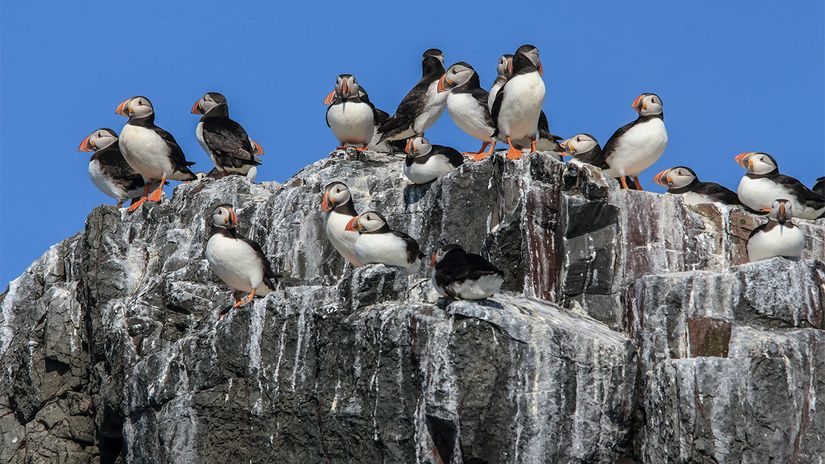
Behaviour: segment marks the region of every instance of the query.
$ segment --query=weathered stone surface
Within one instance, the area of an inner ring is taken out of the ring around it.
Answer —
[[[542,153],[509,163],[498,157],[466,165],[430,185],[408,186],[402,177],[400,158],[372,153],[338,153],[305,168],[284,184],[254,184],[240,177],[198,181],[176,188],[174,198],[127,216],[110,206],[94,209],[83,232],[53,247],[0,296],[0,462],[392,462],[451,463],[544,462],[810,462],[823,453],[822,418],[813,405],[821,398],[823,306],[825,294],[825,231],[822,221],[799,223],[811,240],[801,261],[773,260],[743,266],[746,234],[760,219],[735,209],[715,206],[686,207],[678,197],[617,190],[615,182],[589,167],[572,168]],[[382,210],[392,225],[418,239],[426,253],[447,242],[484,254],[505,272],[505,293],[479,303],[442,301],[430,286],[427,266],[409,276],[386,266],[347,267],[325,238],[319,205],[324,184],[341,179],[351,187],[358,210]],[[224,201],[235,204],[244,233],[259,242],[284,278],[278,291],[218,320],[232,296],[210,271],[202,253],[208,232],[205,213]]]

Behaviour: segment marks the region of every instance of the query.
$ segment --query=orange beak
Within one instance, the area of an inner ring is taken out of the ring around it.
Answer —
[[[662,171],[655,175],[653,181],[657,184],[665,187],[669,187],[668,186],[672,179],[668,177],[669,169],[667,169]]]
[[[92,149],[89,143],[90,138],[91,134],[90,135],[83,139],[83,140],[80,145],[78,150],[82,152],[88,152],[92,151]]]
[[[347,231],[355,231],[354,224],[358,217],[354,217],[346,224],[345,229]]]
[[[409,154],[413,154],[411,153],[412,147],[412,138],[408,138],[406,143],[404,151]]]
[[[509,76],[510,75],[512,75],[513,69],[513,62],[511,58],[510,60],[508,60],[507,68]]]
[[[569,145],[571,139],[568,139],[561,142],[560,145],[564,151],[565,152],[561,155],[564,156],[572,156],[575,154],[572,149]]]
[[[260,144],[255,141],[251,141],[254,146],[259,156],[264,154],[264,151]]]
[[[543,67],[541,62],[539,62],[538,69],[539,72],[542,77],[543,75]]]
[[[638,111],[639,109],[639,105],[641,98],[642,100],[642,95],[640,95],[633,100],[632,109],[633,107],[634,111]]]
[[[238,219],[236,213],[233,211],[235,210],[230,209],[230,213],[232,225],[234,226],[238,224]]]
[[[750,156],[753,152],[746,152],[738,154],[734,157],[735,161],[742,167],[746,169],[750,169]],[[747,165],[744,163],[748,163]]]
[[[762,208],[759,210],[763,213],[769,213],[771,212],[771,208]]]
[[[334,206],[334,202],[329,198],[329,194],[328,193],[324,193],[321,207],[324,212],[328,212],[332,210]]]
[[[437,90],[440,93],[444,92],[448,90],[446,78],[446,73],[440,77],[438,81]]]
[[[434,268],[435,267],[437,263],[436,262],[436,253],[433,253],[431,257],[431,264]]]
[[[334,89],[333,91],[328,94],[325,98],[323,104],[328,106],[332,104],[335,93]]]
[[[780,222],[785,222],[788,220],[787,215],[786,208],[784,203],[780,203],[779,208],[777,215],[777,220]]]
[[[117,107],[115,113],[126,117],[130,117],[129,116],[126,111],[128,103],[131,99],[132,98],[130,98],[121,102]]]
[[[342,95],[346,96],[348,93],[348,85],[346,80],[343,80],[342,83]]]
[[[193,106],[192,105],[191,112],[193,114],[202,114],[202,113],[199,106],[200,100],[197,100]]]

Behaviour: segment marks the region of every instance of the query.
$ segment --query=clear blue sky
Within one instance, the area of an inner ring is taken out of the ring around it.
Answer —
[[[825,9],[822,2],[729,1],[669,2],[656,1],[502,2],[414,2],[403,8],[396,2],[245,2],[199,1],[36,2],[3,1],[0,23],[2,50],[1,74],[0,255],[0,288],[51,245],[82,229],[87,215],[96,205],[115,202],[93,187],[87,175],[88,154],[76,152],[80,141],[95,128],[109,126],[119,131],[125,120],[113,112],[120,101],[135,94],[147,95],[155,104],[158,125],[172,132],[197,170],[209,170],[209,162],[193,135],[198,120],[188,110],[204,91],[220,91],[228,97],[232,114],[267,151],[259,172],[259,180],[284,180],[305,165],[326,155],[336,142],[324,121],[323,100],[340,72],[354,73],[378,106],[390,112],[419,77],[421,52],[430,46],[443,49],[447,62],[468,61],[479,71],[484,86],[493,80],[498,56],[528,42],[540,47],[548,92],[545,104],[554,133],[565,136],[581,131],[593,133],[603,144],[615,129],[636,116],[629,106],[639,92],[654,91],[663,98],[670,144],[661,161],[641,177],[647,187],[661,191],[649,181],[658,170],[676,164],[689,164],[706,180],[715,180],[735,189],[742,172],[731,158],[741,151],[760,150],[776,155],[782,171],[809,183],[825,172],[825,70]],[[446,114],[427,134],[435,142],[473,151],[480,145],[457,128]]]

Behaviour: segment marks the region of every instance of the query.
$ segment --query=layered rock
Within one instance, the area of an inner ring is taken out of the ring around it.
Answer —
[[[466,165],[432,184],[411,187],[402,179],[400,158],[372,153],[339,153],[308,166],[285,183],[252,184],[244,178],[206,179],[175,188],[174,198],[127,216],[112,207],[95,208],[81,233],[55,246],[10,286],[1,303],[0,362],[4,367],[0,392],[0,459],[4,462],[364,462],[646,462],[806,462],[823,453],[822,418],[814,406],[822,391],[822,308],[825,295],[823,223],[801,223],[809,239],[802,261],[776,260],[744,265],[747,233],[761,219],[724,206],[685,207],[678,197],[622,190],[595,169],[566,166],[547,155],[535,154],[513,163],[499,157]],[[359,210],[382,210],[392,226],[417,238],[426,252],[448,242],[485,255],[505,272],[505,293],[479,303],[440,301],[427,280],[427,267],[409,277],[383,265],[350,269],[325,239],[319,206],[323,185],[337,179],[349,184]],[[216,204],[234,203],[244,233],[259,242],[283,278],[278,291],[217,320],[231,299],[229,291],[209,270],[202,253],[208,234],[206,218]]]

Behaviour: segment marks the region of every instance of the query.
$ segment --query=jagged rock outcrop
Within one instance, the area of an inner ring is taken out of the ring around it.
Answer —
[[[540,153],[506,163],[500,157],[466,165],[432,184],[411,187],[402,179],[400,158],[372,153],[336,154],[310,165],[283,184],[253,184],[243,178],[207,179],[176,187],[173,199],[126,216],[112,206],[98,207],[90,214],[84,231],[53,247],[12,284],[2,297],[0,321],[0,462],[391,462],[454,463],[715,462],[817,462],[825,452],[825,416],[816,405],[825,395],[825,339],[823,333],[825,223],[801,222],[809,241],[803,259],[744,264],[747,233],[760,219],[736,209],[712,205],[686,207],[678,197],[620,190],[595,169],[570,167]],[[483,302],[440,301],[428,282],[428,269],[409,276],[383,266],[348,268],[325,239],[319,205],[323,186],[334,179],[349,183],[359,210],[382,210],[392,225],[419,239],[425,251],[449,242],[483,254],[505,271],[505,293]],[[206,213],[224,201],[236,205],[243,232],[260,243],[284,278],[278,291],[218,321],[218,314],[230,303],[230,293],[209,270],[202,252],[208,235]]]

